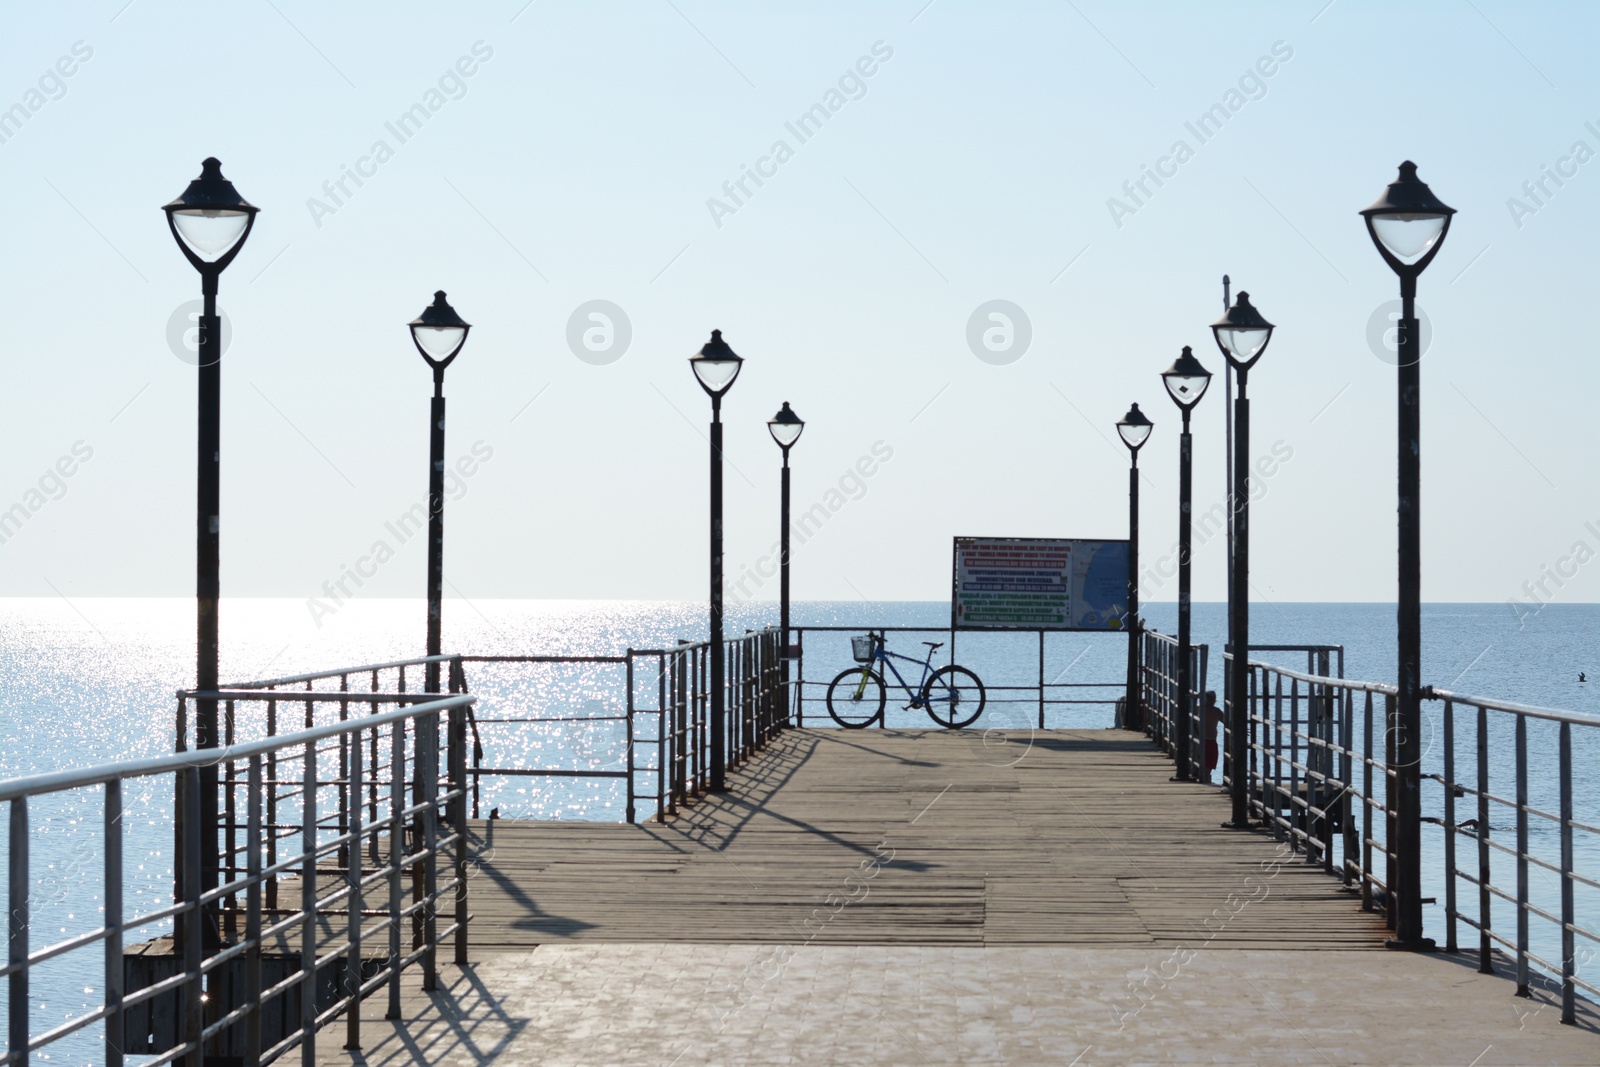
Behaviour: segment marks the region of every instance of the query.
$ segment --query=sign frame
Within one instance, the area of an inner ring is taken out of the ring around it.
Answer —
[[[960,568],[962,543],[1015,544],[1058,544],[1064,542],[1074,547],[1083,546],[1121,545],[1126,553],[1131,543],[1128,538],[1013,537],[1005,536],[957,536],[952,540],[951,603],[951,631],[995,632],[1040,631],[1127,634],[1124,625],[1110,623],[1094,626],[1072,625],[1076,611],[1069,612],[1068,624],[1046,624],[1023,622],[1007,624],[982,623],[976,624],[961,621],[960,613],[962,602],[960,586],[961,574]],[[1069,561],[1067,574],[1069,606],[1072,586],[1072,565]]]

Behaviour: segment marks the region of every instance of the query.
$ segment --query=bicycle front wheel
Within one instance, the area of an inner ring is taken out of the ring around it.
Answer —
[[[969,725],[981,715],[986,701],[986,693],[981,682],[974,673],[963,667],[952,665],[937,670],[928,680],[920,697],[933,721],[946,729],[959,729]]]
[[[848,729],[861,729],[870,725],[882,715],[886,700],[885,685],[880,675],[866,668],[856,667],[841,672],[829,686],[826,702],[830,716],[841,726]]]

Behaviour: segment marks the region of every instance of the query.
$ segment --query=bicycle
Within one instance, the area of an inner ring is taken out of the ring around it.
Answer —
[[[930,662],[934,653],[944,642],[923,641],[928,648],[927,659],[922,661],[886,650],[884,634],[870,632],[866,635],[851,637],[853,657],[860,666],[846,669],[833,679],[828,689],[827,706],[830,716],[845,729],[863,729],[882,719],[887,689],[882,672],[872,669],[875,663],[886,665],[909,698],[908,709],[924,709],[939,726],[949,729],[960,729],[969,725],[981,715],[987,700],[983,684],[971,670],[952,664],[935,670]],[[893,663],[894,658],[922,666],[922,677],[914,691]]]

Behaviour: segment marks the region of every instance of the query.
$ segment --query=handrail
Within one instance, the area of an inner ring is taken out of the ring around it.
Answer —
[[[1452,691],[1433,687],[1424,687],[1423,698],[1466,704],[1543,720],[1585,726],[1600,726],[1600,717],[1586,714],[1517,703],[1504,700],[1457,693]]]
[[[78,769],[39,773],[0,781],[0,802],[103,784],[113,781],[216,766],[220,764],[268,754],[282,748],[299,746],[361,730],[367,730],[422,715],[465,707],[476,699],[469,695],[443,697],[395,711],[244,743],[223,747],[199,749]],[[351,694],[369,700],[373,694]]]
[[[458,657],[450,654],[442,654],[437,656],[427,656],[381,663],[347,667],[274,679],[256,680],[235,684],[232,688],[255,688],[262,689],[308,681],[314,681],[362,672],[369,672],[424,665],[436,662],[443,663]]]

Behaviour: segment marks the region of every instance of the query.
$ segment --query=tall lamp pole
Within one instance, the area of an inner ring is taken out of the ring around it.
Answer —
[[[1128,633],[1127,670],[1124,727],[1135,730],[1141,727],[1139,688],[1139,644],[1142,629],[1139,621],[1138,562],[1139,532],[1139,493],[1137,455],[1153,429],[1153,423],[1143,414],[1136,402],[1117,424],[1117,431],[1130,452],[1129,503],[1130,507],[1126,622]]]
[[[445,400],[443,386],[445,370],[459,353],[471,328],[449,304],[444,291],[436,291],[433,303],[408,325],[416,348],[432,369],[434,386],[430,412],[429,520],[427,574],[427,623],[426,656],[435,658],[441,654],[442,608],[442,578],[445,441]],[[441,692],[439,662],[430,659],[425,670],[425,692]]]
[[[709,606],[710,639],[709,652],[711,681],[709,787],[713,793],[725,790],[726,745],[725,716],[725,677],[723,637],[723,512],[721,399],[734,383],[742,366],[742,359],[723,341],[720,330],[713,330],[711,338],[690,361],[695,376],[712,401],[712,419],[710,429],[710,573]]]
[[[1191,413],[1207,390],[1212,375],[1194,356],[1189,346],[1184,346],[1179,357],[1162,375],[1163,383],[1182,415],[1179,455],[1180,467],[1179,492],[1178,655],[1177,676],[1179,699],[1176,745],[1177,754],[1175,781],[1189,781],[1198,777],[1192,745],[1193,693],[1194,684],[1191,674],[1192,460]]]
[[[1375,202],[1361,212],[1375,247],[1400,280],[1402,308],[1398,340],[1398,589],[1397,601],[1398,688],[1395,755],[1397,784],[1394,900],[1397,908],[1393,947],[1415,950],[1432,949],[1433,941],[1423,937],[1420,864],[1421,652],[1420,467],[1420,328],[1415,315],[1416,279],[1435,257],[1447,236],[1454,210],[1441,202],[1417,176],[1417,166],[1408,160],[1400,165],[1398,177]]]
[[[789,452],[802,434],[805,424],[792,410],[787,400],[768,423],[769,432],[782,451],[780,518],[780,611],[781,653],[780,681],[784,695],[786,720],[789,714],[790,700],[789,692],[790,624],[790,506],[791,502]]]
[[[1248,660],[1249,476],[1250,434],[1247,389],[1248,370],[1261,358],[1275,328],[1250,303],[1248,292],[1240,292],[1233,306],[1212,327],[1216,342],[1234,371],[1239,389],[1234,404],[1233,497],[1229,503],[1233,519],[1234,545],[1229,578],[1230,631],[1229,636],[1227,729],[1228,733],[1227,770],[1231,777],[1232,818],[1226,827],[1248,829]]]
[[[220,368],[222,333],[216,305],[219,276],[238,255],[253,227],[258,208],[245,201],[223,174],[215,157],[204,159],[201,173],[178,198],[164,206],[170,229],[183,255],[201,275],[203,303],[198,340],[197,532],[196,574],[197,650],[196,689],[213,692],[218,687],[220,567]],[[200,804],[203,839],[209,843],[200,856],[202,888],[207,891],[218,887],[219,859],[216,848],[219,807],[217,767],[213,763],[200,770]],[[217,699],[200,697],[196,702],[196,748],[218,747],[219,741]],[[216,936],[208,922],[208,937]]]

